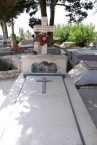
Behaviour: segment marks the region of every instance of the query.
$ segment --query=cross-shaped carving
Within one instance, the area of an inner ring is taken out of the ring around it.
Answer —
[[[46,80],[45,76],[44,78],[43,76],[43,80],[37,80],[37,82],[43,82],[42,85],[42,93],[46,93],[46,83],[49,82],[53,82],[50,80]]]

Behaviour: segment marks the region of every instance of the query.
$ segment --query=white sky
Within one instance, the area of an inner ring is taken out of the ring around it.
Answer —
[[[32,30],[29,26],[29,17],[30,19],[29,14],[24,13],[22,14],[18,17],[19,18],[15,20],[15,32],[17,35],[19,31],[19,27],[20,28],[22,27],[26,33],[27,29],[28,30],[33,33],[33,28]],[[66,14],[64,8],[65,7],[58,6],[56,7],[55,20],[55,24],[67,24],[68,20],[68,18],[64,15]],[[90,11],[88,12],[89,16],[82,22],[85,24],[89,24],[91,23],[95,25],[95,29],[97,32],[97,12],[94,16],[93,11]],[[40,12],[39,10],[35,16],[36,17],[41,17]],[[11,28],[8,28],[8,31],[10,35],[11,33]],[[0,35],[2,35],[2,31],[0,27]],[[49,7],[48,9],[48,20],[49,18]]]

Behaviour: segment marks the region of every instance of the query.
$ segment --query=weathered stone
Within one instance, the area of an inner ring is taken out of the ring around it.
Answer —
[[[48,68],[48,72],[57,72],[57,65],[54,63],[49,63]]]

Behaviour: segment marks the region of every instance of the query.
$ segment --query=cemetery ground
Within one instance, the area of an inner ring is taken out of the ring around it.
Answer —
[[[78,91],[87,109],[88,110],[91,117],[97,129],[97,87],[96,85],[94,86],[84,86],[79,88]],[[6,97],[15,81],[16,81],[17,77],[13,78],[4,80],[0,80],[0,100],[2,101],[3,98],[7,98]],[[15,54],[14,56],[16,56]],[[19,57],[20,59],[20,56]]]

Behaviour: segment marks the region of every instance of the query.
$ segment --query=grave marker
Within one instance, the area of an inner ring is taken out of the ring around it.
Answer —
[[[42,25],[38,25],[34,26],[34,31],[37,32],[45,33],[49,32],[53,32],[55,28],[54,26],[47,26],[48,20],[47,22],[47,17],[42,17]],[[47,43],[42,46],[41,47],[39,42],[37,42],[37,46],[36,48],[36,43],[34,46],[34,50],[37,51],[37,47],[38,47],[38,53],[45,54],[47,54]],[[41,50],[42,51],[39,50],[40,48]]]

